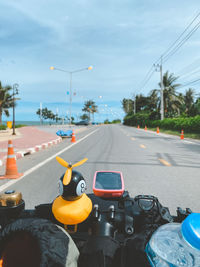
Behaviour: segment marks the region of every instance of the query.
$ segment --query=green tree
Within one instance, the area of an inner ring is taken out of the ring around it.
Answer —
[[[110,122],[107,118],[104,122],[104,124],[110,124]]]
[[[2,86],[2,84],[0,81],[0,125],[2,125],[2,115],[5,114],[8,118],[9,114],[9,108],[13,107],[13,97],[11,93],[10,94],[10,89],[11,91],[12,87],[8,85],[6,86]]]
[[[88,114],[85,114],[84,112],[84,114],[80,116],[81,120],[89,120],[89,118]]]
[[[152,112],[152,111],[156,111],[156,112],[158,111],[160,99],[158,95],[158,91],[156,90],[152,90],[149,94],[147,101],[148,102],[147,105],[147,109]]]
[[[193,112],[194,108],[194,90],[190,88],[188,90],[187,89],[184,97],[185,111],[185,113],[189,116],[191,116]]]
[[[93,114],[93,121],[94,119],[94,113],[98,112],[98,108],[94,101],[92,100],[87,100],[89,101],[85,101],[84,106],[82,110],[82,111],[87,112],[89,116],[89,121],[90,119],[90,114]]]
[[[42,118],[42,119],[47,120],[49,119],[49,124],[53,119],[53,121],[56,120],[56,116],[52,111],[47,109],[48,108],[43,108],[42,110],[38,109],[36,112],[36,113],[40,118],[40,113]]]
[[[122,103],[122,107],[125,113],[127,114],[133,111],[134,103],[135,102],[131,99],[128,99],[124,98],[121,103]]]
[[[144,96],[145,95],[140,94],[136,96],[136,113],[142,111],[148,111],[149,109],[149,98]]]
[[[164,111],[165,117],[173,117],[177,115],[180,115],[180,110],[183,103],[183,99],[180,98],[176,91],[180,84],[174,82],[176,82],[178,78],[177,76],[176,78],[172,72],[170,75],[168,71],[166,71],[163,76],[163,85],[164,89],[163,93],[164,101]],[[159,83],[160,88],[161,87],[161,83]]]

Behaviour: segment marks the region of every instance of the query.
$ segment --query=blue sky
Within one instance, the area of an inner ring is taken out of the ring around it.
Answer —
[[[43,106],[63,116],[69,113],[69,97],[66,93],[69,89],[69,74],[48,69],[52,66],[71,71],[93,65],[93,70],[73,74],[72,88],[77,96],[73,96],[72,109],[72,114],[77,117],[81,114],[84,101],[92,98],[99,106],[99,114],[95,116],[97,120],[104,120],[109,114],[111,119],[123,116],[121,101],[124,97],[129,98],[137,91],[147,95],[150,90],[158,87],[159,73],[155,72],[150,80],[144,88],[140,88],[140,85],[151,66],[181,33],[199,11],[199,1],[177,0],[160,1],[156,0],[106,0],[77,0],[73,1],[61,0],[0,0],[0,79],[4,85],[19,83],[20,100],[16,109],[16,120],[38,120],[36,112],[42,102]],[[200,64],[200,29],[162,66],[164,71],[168,70],[179,77],[191,63],[191,71]],[[200,76],[197,72],[193,75],[180,77],[180,83],[184,83]],[[193,87],[198,94],[199,90],[197,82]],[[180,88],[180,92],[184,92],[186,88]]]

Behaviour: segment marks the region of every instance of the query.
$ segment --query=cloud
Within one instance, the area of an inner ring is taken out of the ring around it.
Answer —
[[[79,97],[83,94],[88,97],[97,97],[102,94],[104,101],[114,100],[120,109],[120,102],[123,97],[129,97],[137,89],[151,66],[178,36],[190,22],[196,13],[198,2],[185,0],[181,1],[164,1],[156,0],[152,1],[144,0],[139,1],[133,0],[101,0],[78,0],[74,1],[56,0],[1,0],[0,5],[0,59],[1,80],[6,84],[12,84],[16,82],[20,84],[19,91],[24,102],[31,99],[39,103],[42,98],[42,102],[63,101],[65,93],[69,88],[69,76],[63,73],[49,70],[50,65],[72,71],[92,64],[95,68],[90,72],[77,73],[73,75],[73,89],[77,91],[77,97],[73,100],[81,103]],[[199,31],[167,62],[163,66],[163,71],[169,70],[174,73],[196,59],[198,53]],[[156,87],[159,80],[159,74],[155,73],[153,77],[141,92],[148,93],[151,89]]]

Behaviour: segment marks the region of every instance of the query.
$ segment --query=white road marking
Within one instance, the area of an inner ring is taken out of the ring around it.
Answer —
[[[184,140],[184,143],[195,144],[195,143],[190,141]]]
[[[142,144],[139,146],[142,148],[146,148],[146,146]]]
[[[0,192],[5,190],[6,189],[10,186],[16,183],[21,180],[26,176],[33,172],[44,165],[48,162],[52,160],[52,159],[66,151],[72,147],[85,139],[100,129],[96,129],[96,130],[88,134],[82,138],[78,140],[74,143],[67,147],[50,157],[25,172],[23,176],[17,179],[13,180],[12,180],[1,186],[0,187]]]
[[[163,159],[159,159],[161,158],[157,159],[164,165],[167,166],[171,166],[171,164],[170,163]]]

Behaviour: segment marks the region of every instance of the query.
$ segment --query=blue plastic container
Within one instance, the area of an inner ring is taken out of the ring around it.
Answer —
[[[169,223],[162,226],[157,229],[153,234],[149,242],[146,247],[146,252],[151,266],[156,267],[200,267],[200,213],[192,213],[181,223]]]

